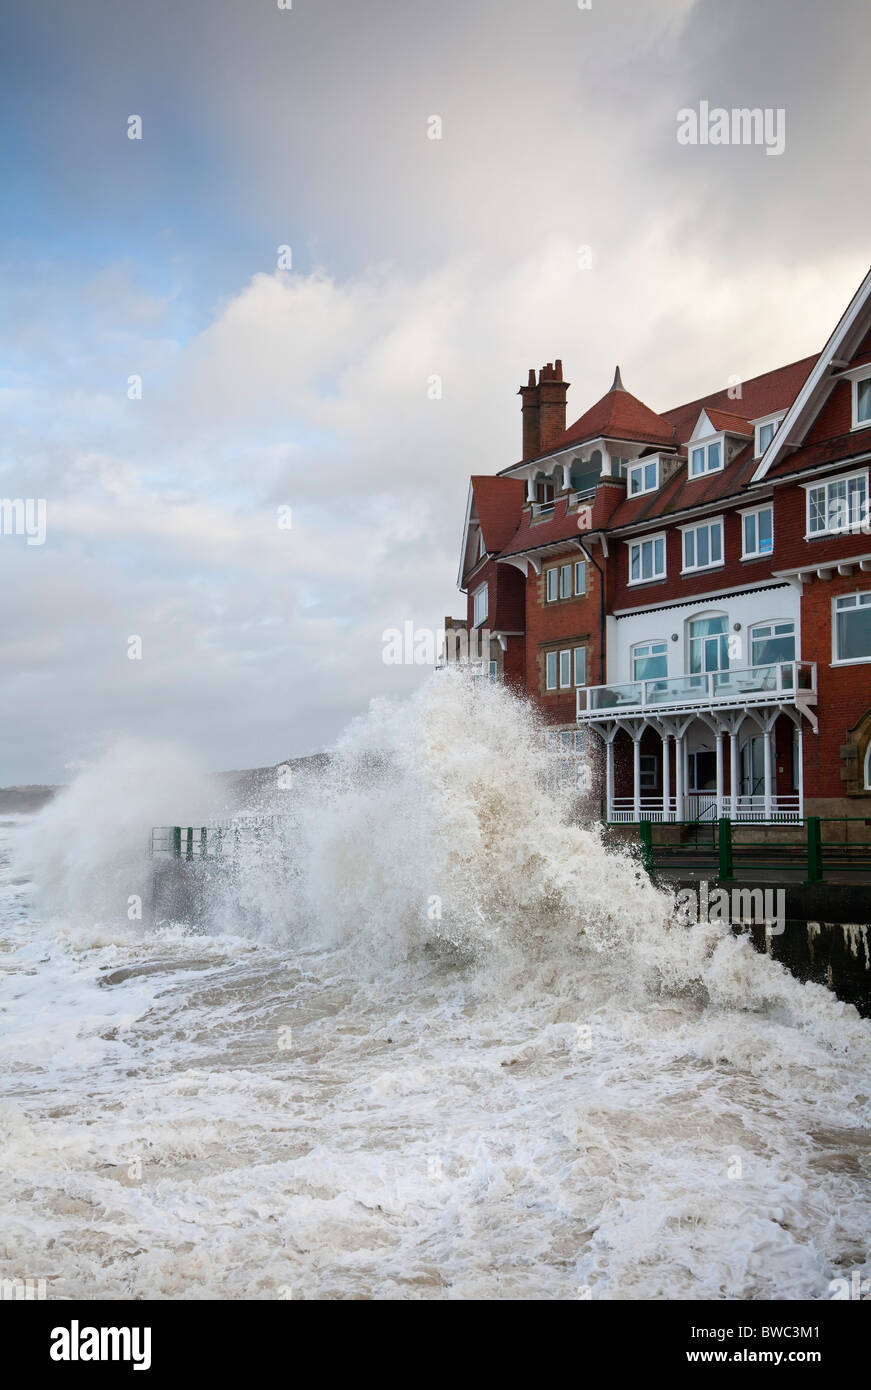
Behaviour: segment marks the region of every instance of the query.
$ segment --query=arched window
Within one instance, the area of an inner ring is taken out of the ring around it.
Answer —
[[[632,681],[663,678],[667,676],[667,643],[665,639],[636,643],[631,649]]]
[[[792,662],[796,659],[795,625],[792,620],[755,623],[750,630],[750,639],[749,666],[755,667],[783,662]]]
[[[728,630],[728,618],[726,614],[711,614],[687,620],[687,650],[688,670],[691,675],[729,670]]]

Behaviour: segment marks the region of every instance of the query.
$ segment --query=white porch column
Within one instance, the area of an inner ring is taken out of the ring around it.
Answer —
[[[738,733],[737,728],[733,728],[730,734],[730,780],[731,820],[737,819],[740,790],[739,750]]]
[[[724,816],[724,767],[723,730],[718,730],[716,734],[716,812],[718,820]]]
[[[675,792],[676,802],[676,819],[681,821],[685,818],[684,795],[684,759],[685,755],[684,744],[684,736],[681,732],[675,735],[675,746],[676,782]]]
[[[526,481],[526,498],[527,502],[533,502],[535,499],[535,482],[534,478],[530,476]]]
[[[803,728],[800,723],[797,730],[798,738],[798,748],[797,752],[798,768],[798,785],[797,787],[799,804],[798,809],[799,818],[804,821],[804,780],[803,757]]]
[[[663,730],[662,735],[663,754],[662,775],[663,820],[667,821],[671,819],[670,803],[671,793],[670,754],[670,735]]]
[[[766,821],[770,817],[772,808],[773,782],[772,749],[773,727],[766,727],[763,734],[764,776],[764,813]]]
[[[614,752],[613,737],[606,740],[606,820],[610,821],[612,816],[613,808],[614,776]]]
[[[633,800],[634,814],[636,822],[641,819],[640,752],[640,734],[633,737]]]

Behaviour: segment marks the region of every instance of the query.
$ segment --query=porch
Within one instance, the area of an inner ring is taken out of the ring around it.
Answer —
[[[803,821],[803,739],[806,725],[816,732],[816,664],[789,662],[762,666],[578,689],[577,725],[593,729],[604,745],[606,817],[609,823],[711,821],[723,819],[773,824]]]

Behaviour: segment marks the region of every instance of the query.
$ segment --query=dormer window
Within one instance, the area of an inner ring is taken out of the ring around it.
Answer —
[[[764,455],[772,440],[783,418],[783,412],[775,415],[761,418],[753,422],[755,434],[754,456],[759,459]]]
[[[659,457],[654,458],[636,463],[629,466],[627,472],[627,495],[632,496],[642,495],[656,490],[659,485]]]
[[[689,472],[690,477],[699,477],[723,469],[723,437],[721,436],[706,443],[690,445]]]

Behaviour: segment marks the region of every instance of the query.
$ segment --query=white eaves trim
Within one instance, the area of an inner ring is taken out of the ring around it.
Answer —
[[[751,478],[751,483],[761,480],[782,455],[787,444],[797,446],[802,443],[809,427],[834,383],[829,373],[834,361],[840,359],[839,365],[843,365],[843,357],[852,355],[871,323],[871,270],[869,270],[821,353],[795,400],[785,416]]]
[[[460,552],[460,561],[457,585],[460,592],[466,592],[463,582],[466,565],[470,527],[472,523],[472,509],[474,497],[472,481],[469,485],[465,517]]]

